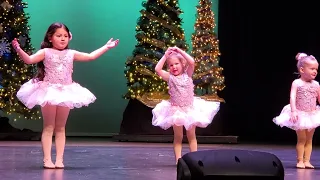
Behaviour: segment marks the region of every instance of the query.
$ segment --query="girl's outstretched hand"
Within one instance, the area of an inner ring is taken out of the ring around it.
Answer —
[[[12,44],[13,48],[17,51],[19,48],[20,50],[20,45],[16,38],[14,38],[14,41],[13,39]]]
[[[118,45],[119,39],[113,41],[113,38],[111,38],[106,44],[108,48],[113,48],[117,46]]]

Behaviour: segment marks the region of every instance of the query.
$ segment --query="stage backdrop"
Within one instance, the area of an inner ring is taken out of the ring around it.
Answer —
[[[43,1],[27,0],[29,6],[26,10],[31,16],[29,23],[31,26],[31,36],[33,46],[38,49],[48,27],[51,23],[58,21],[65,23],[69,28],[73,35],[73,39],[70,43],[70,47],[85,52],[90,52],[101,46],[108,41],[111,37],[120,39],[120,43],[118,47],[112,50],[93,62],[81,63],[75,63],[74,72],[74,80],[91,90],[97,96],[97,101],[88,107],[74,110],[72,110],[67,126],[67,131],[69,135],[107,135],[119,132],[123,112],[129,100],[122,99],[122,95],[126,92],[127,87],[124,75],[124,67],[127,57],[131,55],[133,49],[136,44],[135,33],[136,22],[140,15],[139,11],[142,9],[142,0],[115,1],[97,0],[92,1],[72,0],[49,0]],[[180,8],[185,12],[181,16],[183,19],[183,27],[185,31],[186,38],[191,48],[191,35],[194,31],[194,24],[196,16],[196,6],[199,0],[179,0]],[[40,131],[42,126],[42,120],[36,121],[16,120],[18,121],[11,121],[12,125],[18,128],[28,128],[36,131]],[[218,0],[213,0],[213,8],[217,25],[218,25]]]

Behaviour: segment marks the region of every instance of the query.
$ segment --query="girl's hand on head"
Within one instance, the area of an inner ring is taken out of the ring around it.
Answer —
[[[12,45],[15,50],[18,51],[20,49],[20,45],[15,37],[13,41],[12,40]]]
[[[170,56],[170,55],[172,52],[172,47],[170,47],[166,50],[165,55],[166,57]]]
[[[109,49],[116,47],[118,45],[119,41],[119,39],[113,41],[113,38],[111,38],[106,44],[108,48],[111,48]]]
[[[173,48],[172,46],[172,51],[177,52],[175,53],[180,53],[181,51],[181,49],[175,46]]]

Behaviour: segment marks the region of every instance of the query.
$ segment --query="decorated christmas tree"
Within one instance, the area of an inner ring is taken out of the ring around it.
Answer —
[[[19,0],[0,0],[0,71],[0,110],[7,114],[16,114],[25,118],[30,119],[35,119],[40,118],[40,112],[36,109],[30,110],[27,108],[17,99],[16,94],[22,84],[29,80],[33,77],[34,66],[30,65],[26,65],[19,57],[12,47],[10,42],[15,38],[17,38],[19,42],[22,49],[31,54],[33,50],[33,48],[30,42],[28,21],[29,17],[28,14],[24,13],[24,8],[27,8],[27,4]]]
[[[222,73],[223,68],[219,66],[219,59],[220,53],[219,46],[219,42],[215,33],[214,34],[214,30],[216,26],[215,21],[214,14],[212,10],[212,4],[211,0],[199,0],[199,4],[197,7],[197,15],[196,21],[194,27],[195,31],[192,35],[192,49],[191,54],[195,59],[196,64],[194,76],[193,77],[195,85],[195,93],[203,98],[207,100],[218,101],[223,102],[224,100],[217,95],[217,92],[223,90],[225,86],[224,83],[224,77]]]
[[[137,22],[136,31],[136,37],[137,43],[133,52],[132,56],[127,59],[126,64],[125,77],[126,75],[127,81],[128,91],[125,96],[126,99],[137,99],[147,106],[150,107],[154,107],[160,101],[169,97],[167,93],[168,89],[167,83],[158,76],[155,73],[154,69],[157,63],[164,54],[164,53],[169,46],[176,46],[187,51],[188,47],[185,39],[184,30],[181,28],[182,20],[179,16],[182,12],[178,6],[178,0],[149,0],[142,3],[143,9],[140,11],[141,15]]]

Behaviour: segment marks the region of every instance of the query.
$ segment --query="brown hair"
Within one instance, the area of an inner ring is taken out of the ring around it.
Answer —
[[[56,30],[60,28],[64,28],[68,33],[70,39],[71,35],[70,32],[67,26],[62,23],[57,22],[52,24],[51,24],[48,29],[45,35],[43,42],[42,41],[40,49],[48,48],[52,48],[53,46],[51,42],[49,40],[56,31]],[[35,75],[35,79],[42,81],[45,75],[45,69],[43,61],[39,61],[41,62],[37,63],[37,74]],[[67,47],[64,49],[68,49],[68,45]]]

